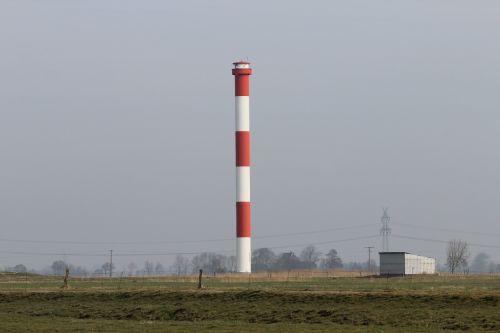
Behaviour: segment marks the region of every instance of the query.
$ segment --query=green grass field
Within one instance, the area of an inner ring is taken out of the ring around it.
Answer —
[[[191,332],[196,331],[219,332],[447,332],[459,331],[480,332],[500,332],[500,276],[468,276],[464,277],[432,276],[397,278],[350,277],[334,278],[301,278],[230,276],[205,278],[203,290],[196,290],[196,278],[114,278],[70,279],[70,290],[61,290],[62,278],[28,275],[0,274],[0,332]]]

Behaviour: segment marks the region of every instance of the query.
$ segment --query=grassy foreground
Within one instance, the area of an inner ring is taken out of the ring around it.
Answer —
[[[482,276],[462,278],[434,277],[384,279],[380,278],[317,278],[283,281],[259,280],[247,282],[237,280],[229,281],[226,277],[214,278],[206,283],[203,290],[196,290],[193,282],[189,280],[156,279],[144,280],[140,287],[132,288],[133,280],[121,282],[119,287],[114,279],[104,281],[73,281],[71,289],[63,291],[56,287],[46,286],[51,278],[55,284],[61,279],[34,276],[29,288],[14,276],[8,282],[0,283],[0,332],[191,332],[196,331],[219,332],[440,332],[464,331],[475,332],[485,331],[500,332],[500,276]]]

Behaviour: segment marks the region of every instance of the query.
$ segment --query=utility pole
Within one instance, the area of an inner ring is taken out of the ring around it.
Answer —
[[[110,250],[110,275],[108,276],[112,277],[113,263],[113,250]]]
[[[371,272],[371,250],[375,248],[372,246],[366,246],[368,247],[364,247],[368,249],[368,271]]]

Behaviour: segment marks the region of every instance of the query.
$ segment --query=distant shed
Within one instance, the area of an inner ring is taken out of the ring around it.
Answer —
[[[433,258],[411,254],[406,252],[379,252],[380,258],[380,275],[402,275],[425,274],[435,274],[436,266],[436,260]]]

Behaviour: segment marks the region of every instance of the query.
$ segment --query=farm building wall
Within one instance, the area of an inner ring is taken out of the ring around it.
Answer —
[[[384,252],[380,254],[380,275],[405,275],[405,252]]]
[[[420,256],[404,252],[380,252],[380,275],[401,275],[424,274],[435,274],[435,267],[436,263],[434,258]]]
[[[405,255],[405,275],[418,274],[435,274],[435,260],[436,259],[407,253]]]

